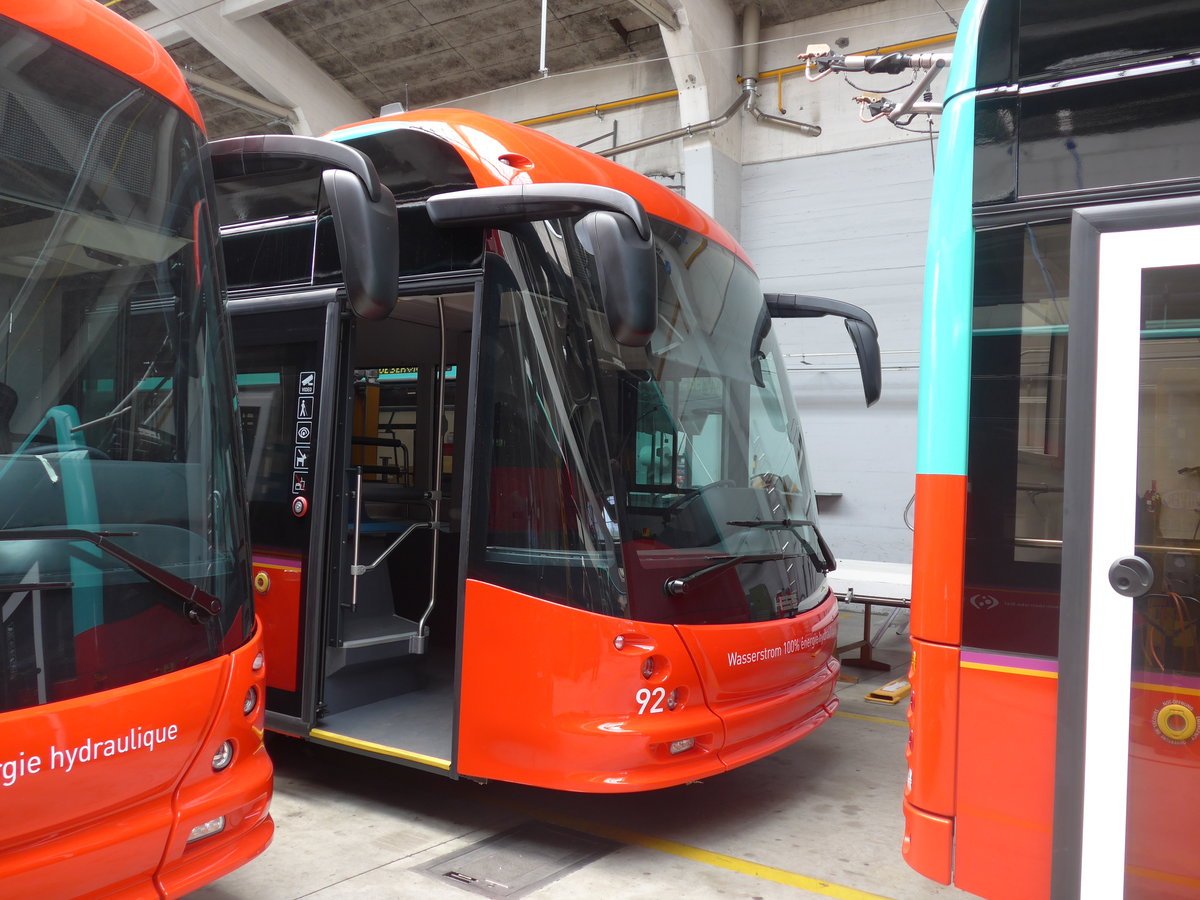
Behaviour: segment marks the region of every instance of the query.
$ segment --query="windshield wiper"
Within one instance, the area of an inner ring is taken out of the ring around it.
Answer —
[[[137,536],[135,532],[96,532],[79,529],[2,529],[0,533],[0,541],[64,540],[90,543],[103,552],[119,560],[150,581],[164,588],[188,604],[211,616],[217,615],[222,607],[220,600],[191,583],[112,542],[109,538]]]
[[[818,569],[824,573],[833,572],[836,568],[836,561],[819,528],[813,520],[783,518],[775,520],[756,520],[730,521],[725,524],[749,528],[770,528],[791,530],[804,545],[809,548],[809,554],[817,565]],[[804,526],[811,527],[817,539],[821,555],[820,559],[797,529]]]
[[[664,593],[670,596],[679,596],[687,593],[695,582],[740,564],[787,560],[795,557],[794,553],[777,552],[766,554],[749,554],[705,557],[710,561],[716,560],[715,564],[707,566],[683,576],[670,578],[663,585]]]

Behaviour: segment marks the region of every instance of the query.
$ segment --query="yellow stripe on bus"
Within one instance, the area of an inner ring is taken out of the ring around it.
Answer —
[[[448,771],[451,765],[450,761],[418,753],[358,739],[318,729],[312,729],[309,733],[309,737],[321,741],[381,755],[402,759],[443,770]]]
[[[1047,678],[1058,678],[1058,673],[1031,669],[970,662],[961,662],[959,667],[987,671],[991,671]],[[1174,694],[1180,694],[1200,697],[1200,688],[1191,688],[1179,686],[1157,684],[1142,682],[1130,682],[1133,688],[1161,693]]]
[[[268,569],[277,571],[292,572],[298,572],[302,570],[299,564],[280,564],[258,563],[253,563],[253,568],[264,569]]]
[[[1140,682],[1133,682],[1132,686],[1135,688],[1150,691],[1171,694],[1180,694],[1200,697],[1200,689],[1177,686],[1155,684]]]
[[[1058,672],[1052,672],[1025,668],[1004,666],[970,662],[961,662],[959,667],[980,670],[1056,679]]]
[[[1200,880],[1186,876],[1161,871],[1152,869],[1127,865],[1124,870],[1131,875],[1150,880],[1196,889],[1200,889]]]

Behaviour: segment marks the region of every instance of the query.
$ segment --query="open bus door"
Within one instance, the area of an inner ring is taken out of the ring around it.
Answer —
[[[249,471],[256,582],[275,662],[268,678],[272,728],[451,773],[453,754],[455,644],[460,506],[455,475],[461,468],[461,442],[456,441],[456,386],[466,381],[475,290],[469,282],[446,294],[406,297],[393,316],[376,322],[345,317],[335,291],[305,296],[274,297],[266,310],[249,301],[232,302],[241,407]]]
[[[226,263],[233,286],[272,288],[231,301],[255,551],[255,581],[273,663],[268,679],[268,724],[274,729],[456,776],[467,524],[476,391],[472,378],[483,318],[499,306],[483,264],[483,226],[590,211],[591,245],[626,279],[605,288],[613,337],[644,344],[653,326],[653,260],[644,213],[623,194],[585,185],[514,191],[467,190],[430,201],[424,241],[441,232],[450,241],[474,240],[476,266],[467,273],[407,279],[385,315],[376,319],[344,315],[344,296],[334,287],[318,286],[323,264],[319,223],[313,272],[282,270],[290,257],[282,246],[311,239],[312,224],[295,210],[289,227],[230,224],[223,216]],[[273,204],[289,193],[274,174],[262,180],[261,192]],[[241,183],[238,204],[253,208],[256,187]],[[491,472],[492,490],[505,492],[503,468]]]

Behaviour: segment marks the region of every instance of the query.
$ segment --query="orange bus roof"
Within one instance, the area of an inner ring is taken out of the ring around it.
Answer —
[[[664,186],[604,157],[566,144],[542,132],[466,109],[444,108],[402,113],[350,124],[326,134],[329,139],[344,140],[403,128],[426,131],[456,146],[480,188],[525,183],[581,182],[619,189],[636,198],[650,215],[680,224],[724,246],[750,265],[747,255],[730,234],[709,215]]]
[[[163,47],[146,33],[95,0],[4,0],[0,14],[78,50],[123,73],[159,94],[179,108],[203,128],[200,111],[178,67]]]

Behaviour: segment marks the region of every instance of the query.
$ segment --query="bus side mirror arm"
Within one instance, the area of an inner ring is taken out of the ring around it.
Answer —
[[[394,196],[380,180],[372,161],[361,151],[343,144],[316,138],[292,135],[259,135],[223,139],[206,144],[215,180],[219,181],[285,169],[290,165],[314,164],[322,168],[322,186],[332,215],[349,305],[355,314],[366,319],[384,319],[394,308],[398,290],[399,264],[398,226]]]
[[[595,185],[546,183],[484,188],[439,194],[428,198],[427,207],[431,222],[440,227],[478,226],[491,227],[556,218],[580,218],[575,231],[584,248],[595,258],[603,305],[614,340],[625,346],[643,347],[649,342],[657,321],[657,262],[648,217],[638,201],[624,192]]]
[[[777,293],[764,294],[767,308],[773,318],[810,318],[831,315],[843,318],[857,355],[867,407],[872,405],[880,398],[882,385],[881,360],[877,328],[870,314],[856,305],[827,298],[804,295]]]

